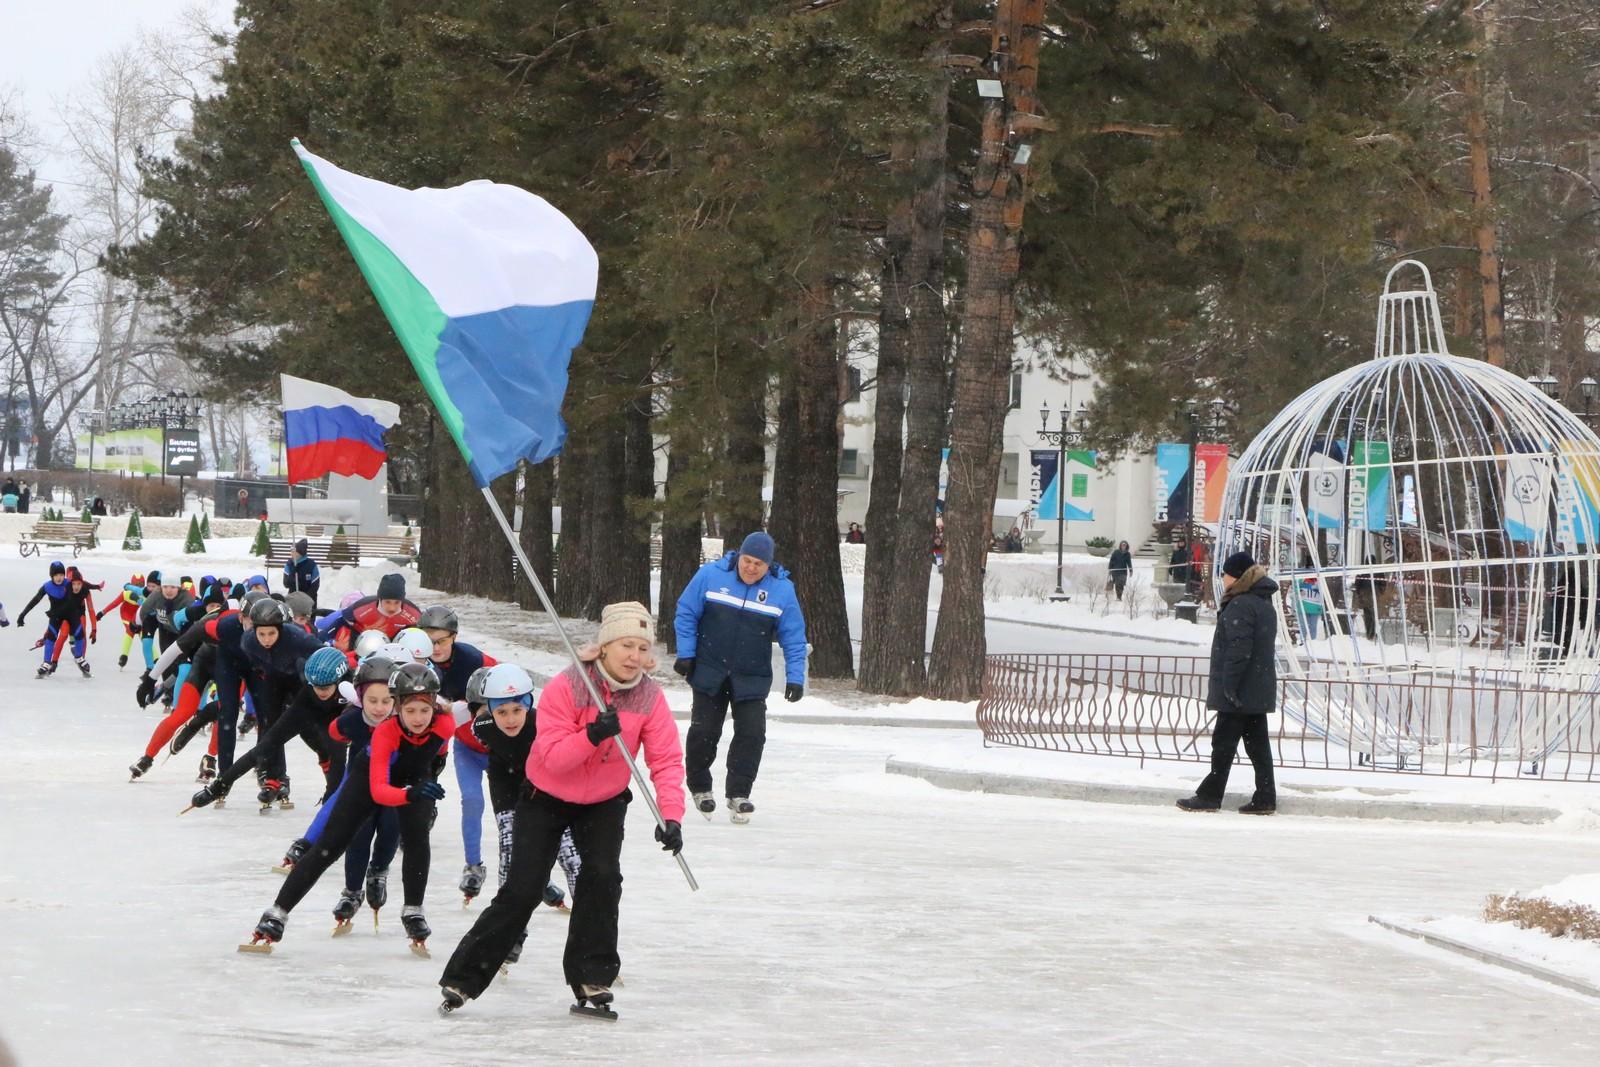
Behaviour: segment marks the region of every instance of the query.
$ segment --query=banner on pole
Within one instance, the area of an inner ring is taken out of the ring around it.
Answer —
[[[1158,443],[1155,450],[1154,499],[1157,522],[1188,522],[1192,513],[1188,481],[1189,447],[1186,443]]]
[[[1338,529],[1344,525],[1346,507],[1346,469],[1343,459],[1343,448],[1337,441],[1321,450],[1312,452],[1308,460],[1308,470],[1306,479],[1308,520],[1313,528],[1326,529]]]
[[[1064,483],[1067,491],[1059,513],[1065,521],[1093,521],[1094,515],[1089,499],[1090,476],[1096,471],[1097,453],[1091,450],[1068,450],[1066,472],[1057,471],[1059,455],[1056,450],[1033,450],[1032,455],[1032,473],[1030,481],[1030,502],[1034,504],[1035,513],[1042,521],[1052,521],[1058,518],[1058,493]]]
[[[1215,523],[1220,522],[1229,464],[1228,445],[1215,443],[1209,444],[1202,443],[1196,446],[1195,481],[1195,496],[1196,510],[1204,523]]]
[[[1510,541],[1522,543],[1537,542],[1544,538],[1549,522],[1551,491],[1551,476],[1547,458],[1544,454],[1519,453],[1508,456],[1505,463],[1503,502],[1503,526]]]
[[[1350,484],[1348,497],[1349,523],[1352,528],[1382,533],[1387,527],[1393,474],[1391,465],[1390,446],[1387,441],[1358,440],[1352,444],[1349,477]]]

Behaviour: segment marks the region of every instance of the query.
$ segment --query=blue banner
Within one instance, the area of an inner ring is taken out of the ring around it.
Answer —
[[[1192,512],[1192,495],[1189,485],[1189,446],[1184,443],[1157,443],[1155,453],[1155,522],[1189,522]]]

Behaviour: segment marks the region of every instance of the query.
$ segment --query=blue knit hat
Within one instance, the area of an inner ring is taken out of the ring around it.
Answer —
[[[759,530],[749,534],[743,541],[740,548],[740,554],[758,559],[764,563],[771,564],[773,560],[775,547],[772,537],[764,531]]]

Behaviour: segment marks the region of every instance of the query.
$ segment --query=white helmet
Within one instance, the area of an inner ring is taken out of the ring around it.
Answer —
[[[523,703],[529,703],[528,698],[533,690],[533,681],[524,669],[514,664],[502,663],[491,667],[483,681],[483,698],[491,707],[502,701],[523,698]]]
[[[409,662],[413,662],[415,658],[410,648],[395,642],[389,642],[380,646],[373,655],[380,658],[388,659],[398,666]]]
[[[358,659],[363,659],[388,644],[388,640],[385,634],[380,630],[367,630],[359,634],[355,640],[354,651]]]
[[[433,641],[422,629],[415,627],[407,627],[399,632],[392,642],[409,650],[410,658],[415,660],[424,661],[430,659],[433,649]]]

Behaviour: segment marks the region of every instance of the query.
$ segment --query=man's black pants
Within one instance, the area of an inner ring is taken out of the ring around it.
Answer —
[[[1276,805],[1273,757],[1266,713],[1217,712],[1212,742],[1211,771],[1197,789],[1196,796],[1221,802],[1240,740],[1244,742],[1245,751],[1254,768],[1256,781],[1253,802]]]
[[[707,694],[694,690],[690,725],[685,744],[686,780],[691,793],[711,792],[713,788],[711,766],[715,759],[725,720],[731,703],[734,729],[726,760],[725,793],[727,797],[749,797],[759,769],[764,748],[766,723],[766,701],[762,699],[733,702],[729,679],[716,694]]]

